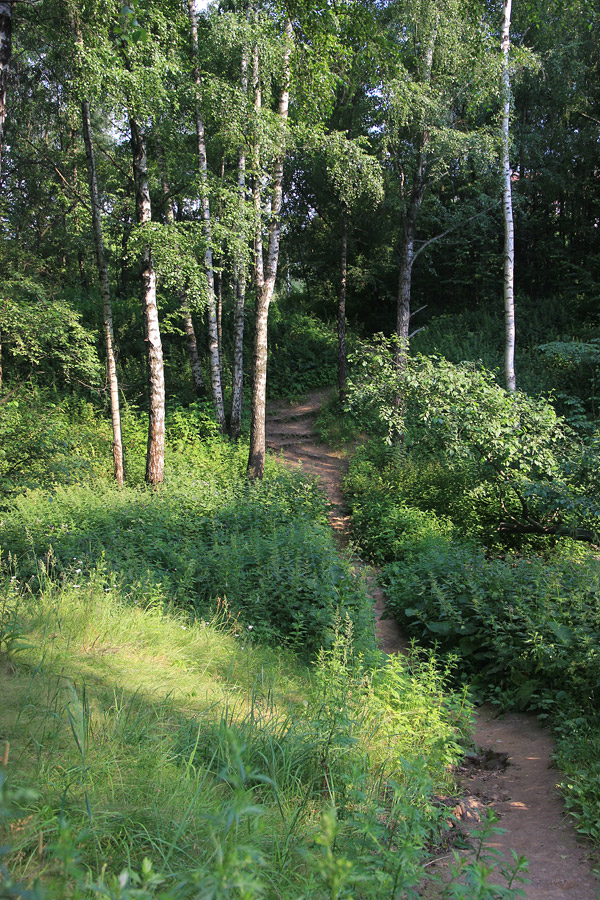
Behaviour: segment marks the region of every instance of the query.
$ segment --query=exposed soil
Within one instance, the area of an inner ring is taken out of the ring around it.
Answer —
[[[525,887],[526,900],[600,900],[600,883],[593,875],[585,844],[579,842],[555,787],[561,776],[551,763],[553,744],[551,736],[530,715],[510,714],[497,719],[493,710],[482,707],[477,713],[473,739],[479,749],[467,757],[457,776],[463,792],[454,805],[454,811],[467,829],[477,826],[484,811],[493,808],[500,817],[499,825],[507,831],[490,843],[509,857],[511,848],[528,858],[530,884]],[[341,485],[347,466],[346,454],[319,444],[314,435],[313,424],[319,408],[329,395],[329,391],[317,391],[298,404],[281,403],[270,405],[267,422],[267,444],[270,450],[282,454],[287,463],[318,477],[331,505],[330,520],[342,547],[349,546],[349,521]],[[380,618],[385,610],[385,595],[377,585],[377,573],[355,558],[354,564],[365,572],[374,604],[377,636],[381,649],[390,654],[405,651],[408,641],[393,618]]]

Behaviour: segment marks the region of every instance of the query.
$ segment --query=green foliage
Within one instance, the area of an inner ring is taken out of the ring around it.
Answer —
[[[389,660],[369,675],[353,649],[352,628],[339,619],[331,648],[320,654],[310,678],[289,659],[253,646],[242,653],[230,627],[128,606],[116,591],[104,594],[100,580],[90,579],[84,606],[76,591],[47,582],[41,595],[24,597],[23,619],[31,642],[28,659],[10,680],[8,709],[0,710],[1,727],[12,735],[8,768],[0,774],[0,828],[4,838],[13,819],[19,820],[4,854],[2,894],[41,900],[90,900],[94,897],[229,900],[255,897],[327,900],[357,895],[379,900],[401,891],[414,898],[428,876],[422,860],[448,813],[435,807],[432,795],[447,779],[447,766],[458,758],[460,734],[467,728],[469,709],[462,696],[447,692],[447,677],[428,654]],[[459,877],[475,878],[487,851],[477,843],[473,857],[462,863]],[[497,896],[490,873],[480,879],[482,900]],[[19,788],[28,779],[36,791]]]
[[[590,554],[582,559],[507,556],[489,560],[482,549],[467,544],[445,541],[417,551],[387,566],[384,575],[390,608],[414,634],[437,644],[444,651],[459,651],[466,672],[485,685],[485,693],[494,697],[503,695],[520,708],[528,707],[552,711],[554,706],[591,711],[597,706],[600,681],[600,658],[598,654],[600,575],[598,560]]]
[[[294,397],[314,389],[331,385],[337,377],[337,361],[336,340],[333,330],[315,317],[301,313],[293,312],[285,305],[275,304],[270,315],[269,326],[269,357],[267,389],[270,397]]]
[[[67,299],[50,295],[38,281],[21,275],[15,275],[3,283],[4,294],[0,300],[0,331],[2,335],[2,351],[7,354],[9,364],[4,366],[4,377],[17,382],[23,377],[44,375],[50,382],[58,375],[62,382],[73,383],[82,382],[96,386],[100,383],[101,369],[92,335],[81,321],[81,316]]]
[[[105,483],[71,489],[57,488],[52,495],[35,491],[17,500],[14,510],[3,521],[7,548],[17,557],[20,575],[39,581],[37,559],[47,557],[50,576],[80,583],[79,573],[101,568],[109,585],[115,581],[138,603],[146,603],[151,598],[204,611],[219,598],[225,598],[254,638],[301,647],[309,655],[328,642],[336,610],[348,611],[355,623],[357,636],[367,649],[372,647],[371,624],[363,590],[346,563],[338,557],[326,520],[324,501],[315,483],[283,473],[268,477],[263,484],[249,484],[243,475],[244,451],[224,444],[206,446],[203,455],[186,456],[182,466],[188,473],[172,471],[169,485],[161,492],[132,488],[122,490]],[[182,429],[178,441],[190,439]]]
[[[596,846],[600,845],[600,795],[598,788],[600,781],[600,722],[597,716],[566,715],[559,716],[555,724],[557,734],[556,763],[562,774],[562,778],[559,786],[567,809],[575,821],[577,830]]]
[[[377,442],[372,443],[358,449],[351,462],[345,485],[351,508],[353,534],[363,550],[374,563],[381,564],[397,558],[417,545],[426,544],[433,539],[452,536],[454,526],[447,516],[438,515],[426,506],[422,509],[416,507],[405,494],[401,476],[405,469],[404,460],[395,450]]]
[[[456,365],[437,357],[410,357],[400,371],[393,362],[392,343],[382,338],[361,347],[355,358],[353,378],[348,391],[349,407],[359,418],[370,422],[390,444],[402,434],[407,463],[405,478],[402,453],[387,470],[387,488],[408,503],[428,510],[432,507],[438,516],[450,515],[458,528],[489,543],[494,543],[494,529],[517,541],[520,534],[573,535],[592,541],[600,528],[600,509],[590,488],[596,477],[589,450],[578,441],[548,402],[519,392],[509,393],[497,384],[493,374],[476,364],[466,363]],[[409,483],[406,496],[402,492],[403,481]]]
[[[77,483],[107,473],[110,465],[110,436],[108,420],[99,423],[96,408],[86,399],[76,395],[64,397],[51,390],[28,386],[8,395],[4,403],[0,403],[0,494],[6,495],[25,488],[43,485],[48,489],[57,484]]]
[[[343,447],[356,441],[359,436],[357,426],[353,418],[345,413],[336,395],[321,405],[314,424],[314,430],[319,440],[334,447]]]

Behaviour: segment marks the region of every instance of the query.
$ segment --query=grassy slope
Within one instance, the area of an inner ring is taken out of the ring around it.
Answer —
[[[45,585],[40,595],[20,598],[18,611],[23,651],[2,657],[3,701],[0,710],[0,736],[11,744],[7,770],[10,785],[33,785],[38,797],[25,803],[10,831],[12,869],[22,878],[42,877],[54,896],[72,896],[58,875],[57,840],[81,858],[81,873],[119,872],[124,864],[139,871],[146,856],[167,876],[167,885],[191,870],[223,881],[221,896],[246,896],[235,880],[257,881],[247,896],[330,896],[328,881],[335,875],[322,867],[335,835],[338,845],[328,862],[352,858],[358,882],[371,870],[397,860],[390,841],[403,843],[402,878],[415,885],[421,875],[419,862],[440,818],[430,798],[448,785],[448,766],[460,751],[455,739],[468,720],[468,707],[443,690],[443,682],[431,658],[399,660],[367,676],[351,657],[351,635],[338,634],[338,645],[309,671],[290,654],[253,645],[226,612],[211,623],[155,608],[132,607],[93,578],[79,588]],[[60,835],[63,815],[70,822],[71,836]],[[338,810],[331,821],[321,818],[331,809]]]
[[[263,486],[248,487],[242,472],[243,453],[217,441],[199,445],[185,421],[179,449],[171,447],[168,481],[157,494],[136,487],[118,491],[103,479],[21,493],[2,510],[2,561],[0,567],[0,763],[6,741],[9,762],[0,777],[0,842],[10,844],[9,868],[17,879],[41,878],[38,894],[53,897],[116,896],[205,897],[340,897],[367,883],[363,896],[382,897],[420,881],[424,854],[444,821],[433,797],[449,787],[449,769],[468,730],[469,709],[462,695],[446,691],[447,674],[439,671],[429,653],[406,660],[381,661],[373,649],[372,615],[364,589],[335,551],[319,491],[310,483],[270,465]],[[121,888],[117,876],[125,866],[147,884],[141,895],[131,880]]]

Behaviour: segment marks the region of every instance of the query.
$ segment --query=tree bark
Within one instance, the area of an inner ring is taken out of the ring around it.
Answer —
[[[229,433],[232,440],[238,440],[241,433],[241,423],[243,396],[243,347],[245,316],[246,272],[246,262],[242,251],[236,255],[234,266],[234,276],[235,288],[233,334],[234,341],[233,356],[232,401]],[[246,200],[246,154],[243,145],[239,155],[238,168],[238,186],[240,207],[243,211]],[[246,94],[248,90],[248,77],[247,73],[248,61],[245,51],[242,56],[241,73],[242,88]]]
[[[181,287],[178,298],[183,319],[186,338],[186,343],[195,393],[198,398],[205,398],[207,393],[199,358],[196,336],[190,306],[188,300],[185,287]],[[170,225],[175,223],[175,212],[171,190],[167,174],[164,156],[161,145],[157,141],[157,155],[160,172],[162,189],[165,202],[165,215]]]
[[[340,290],[338,306],[338,388],[340,405],[344,403],[346,395],[347,369],[346,336],[346,309],[347,287],[347,261],[348,239],[348,208],[344,202],[342,214],[342,234],[340,268]]]
[[[427,169],[427,147],[429,139],[428,129],[424,128],[420,138],[420,148],[414,175],[409,205],[405,219],[400,265],[397,305],[396,333],[398,340],[396,346],[395,364],[399,369],[403,366],[407,357],[410,321],[410,309],[412,282],[412,272],[415,256],[415,242],[418,217],[425,193]],[[426,85],[430,83],[433,64],[433,59],[437,35],[437,17],[425,54],[423,80]]]
[[[198,60],[199,50],[195,0],[189,0],[188,6],[194,66],[194,81],[196,89],[196,105],[195,112],[198,162],[202,183],[202,218],[206,243],[205,258],[208,292],[208,328],[211,386],[217,422],[222,432],[226,431],[226,424],[222,388],[214,273],[211,242],[211,227],[210,204],[208,192],[208,172],[204,126],[200,109],[201,81]]]
[[[510,119],[511,93],[509,59],[510,41],[511,0],[503,0],[503,12],[501,46],[503,56],[502,79],[503,112],[502,121],[502,159],[503,183],[504,243],[504,286],[503,290],[505,321],[505,369],[506,389],[510,392],[516,391],[516,379],[514,365],[515,343],[516,338],[514,300],[514,230],[510,158]]]
[[[13,0],[0,0],[0,176],[2,169],[2,156],[4,147],[7,112],[6,100],[9,70],[12,52],[12,22]]]
[[[396,333],[398,340],[396,347],[396,365],[400,368],[404,363],[408,350],[408,341],[410,328],[411,306],[412,273],[415,256],[415,243],[417,222],[425,191],[426,163],[426,155],[424,149],[420,153],[404,227],[404,232],[400,255],[401,255],[398,287],[397,306]]]
[[[262,107],[262,97],[260,81],[258,46],[254,45],[252,59],[252,80],[254,96],[255,125],[256,131],[254,135],[252,153],[253,199],[254,205],[255,227],[254,252],[255,256],[255,287],[257,297],[263,289],[264,283],[264,269],[262,231],[262,205],[260,151],[260,141],[258,131],[258,122]]]
[[[257,291],[254,348],[250,448],[248,467],[248,474],[252,479],[263,478],[266,449],[266,389],[268,341],[267,328],[269,307],[273,296],[277,272],[281,228],[280,217],[283,195],[283,176],[285,153],[285,137],[289,106],[290,80],[290,66],[292,26],[288,19],[285,29],[285,45],[283,61],[284,80],[278,110],[280,129],[278,150],[273,169],[273,185],[271,203],[268,249],[262,290]]]
[[[163,357],[156,296],[156,278],[150,246],[146,245],[143,255],[141,279],[142,285],[142,301],[146,339],[149,391],[149,424],[146,466],[146,482],[153,485],[161,483],[164,477],[165,409],[165,391]],[[134,179],[135,183],[137,221],[140,226],[147,226],[151,221],[151,209],[145,136],[134,118],[130,116]]]
[[[92,215],[93,232],[103,314],[103,321],[113,438],[113,466],[115,479],[121,487],[124,482],[124,469],[118,382],[116,364],[111,298],[107,264],[103,238],[97,177],[91,127],[90,108],[88,101],[83,101],[81,105],[83,140],[85,145]]]

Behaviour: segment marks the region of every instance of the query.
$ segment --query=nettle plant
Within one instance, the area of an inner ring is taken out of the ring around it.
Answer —
[[[548,401],[517,392],[509,393],[496,382],[495,374],[478,363],[464,362],[456,365],[439,356],[410,356],[399,369],[394,363],[395,341],[379,337],[371,344],[360,346],[354,358],[354,372],[348,393],[348,406],[389,443],[397,443],[406,459],[414,458],[423,464],[435,459],[448,470],[468,469],[470,498],[485,510],[487,521],[506,534],[567,535],[594,543],[600,530],[600,507],[587,493],[583,469],[587,456],[567,426]]]

